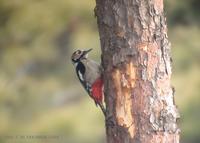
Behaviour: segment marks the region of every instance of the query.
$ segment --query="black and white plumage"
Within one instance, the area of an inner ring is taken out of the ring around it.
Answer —
[[[87,58],[88,54],[92,49],[90,49],[86,51],[82,50],[79,50],[75,51],[72,55],[72,61],[75,66],[76,72],[77,75],[81,83],[84,87],[88,93],[89,94],[90,94],[90,90],[91,86],[94,82],[95,80],[101,76],[101,68],[99,64],[92,60]]]
[[[84,79],[85,71],[86,70],[85,67],[82,62],[79,62],[76,67],[76,73],[78,77],[79,80],[86,90],[89,95],[90,95],[90,93],[91,85],[90,85],[87,83],[86,82]]]
[[[92,99],[95,101],[96,105],[99,105],[101,108],[105,116],[105,108],[104,108],[102,103],[103,97],[103,87],[102,72],[101,67],[99,64],[92,60],[87,58],[88,54],[92,49],[90,49],[85,51],[83,50],[78,50],[73,53],[71,59],[72,57],[72,61],[75,66],[76,73],[82,85]]]

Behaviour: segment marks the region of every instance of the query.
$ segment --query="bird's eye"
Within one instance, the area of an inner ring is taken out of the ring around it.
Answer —
[[[81,54],[81,51],[79,49],[78,54]]]

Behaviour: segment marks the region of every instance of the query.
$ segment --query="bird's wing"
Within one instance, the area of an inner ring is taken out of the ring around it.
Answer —
[[[84,76],[85,72],[85,68],[83,64],[81,63],[80,62],[77,66],[76,71],[78,77],[82,85],[90,96],[91,90],[90,92],[91,86],[92,85],[90,85],[85,81]]]

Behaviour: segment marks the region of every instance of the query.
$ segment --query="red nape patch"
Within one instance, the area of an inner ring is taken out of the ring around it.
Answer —
[[[92,97],[95,101],[97,103],[102,103],[102,99],[103,89],[102,90],[103,86],[103,82],[101,78],[98,78],[94,83],[92,86],[92,92],[91,90],[92,96]]]

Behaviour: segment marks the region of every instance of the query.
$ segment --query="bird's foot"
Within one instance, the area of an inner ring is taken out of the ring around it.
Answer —
[[[107,126],[109,126],[113,128],[115,125],[115,123],[112,115],[108,115],[108,117],[107,115],[105,119],[106,125]]]

